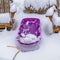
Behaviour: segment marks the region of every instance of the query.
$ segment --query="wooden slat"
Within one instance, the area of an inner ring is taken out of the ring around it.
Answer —
[[[0,23],[0,28],[12,28],[14,23],[14,22],[13,18],[10,23]]]
[[[0,24],[0,28],[11,27],[13,26],[9,24]]]
[[[10,12],[10,0],[0,0],[0,13],[5,13]]]
[[[3,0],[0,0],[0,13],[3,13],[4,11]]]
[[[10,12],[10,0],[4,0],[5,6],[5,12]]]
[[[60,8],[59,10],[60,6],[60,0],[57,0],[57,5],[58,15],[60,18]]]
[[[57,1],[57,9],[59,6],[59,0],[55,0]]]

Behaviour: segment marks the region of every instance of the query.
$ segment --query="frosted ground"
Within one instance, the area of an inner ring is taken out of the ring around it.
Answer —
[[[36,17],[40,19],[41,21],[41,32],[42,38],[40,44],[40,49],[32,52],[31,50],[31,52],[27,52],[23,53],[25,52],[20,52],[15,59],[16,60],[38,60],[36,59],[41,60],[60,60],[60,33],[52,33],[52,24],[49,19],[50,18],[46,18],[45,15],[33,14],[29,14],[23,13],[22,9],[23,11],[23,0],[14,0],[15,5],[16,3],[17,9],[19,11],[16,12],[15,17],[14,17],[18,24],[17,27],[17,29],[13,31],[14,30],[8,31],[6,31],[6,29],[2,32],[0,32],[0,60],[12,60],[13,57],[17,51],[17,49],[15,48],[11,48],[6,46],[16,46],[16,40],[17,34],[19,30],[18,29],[20,25],[22,19],[28,17]]]

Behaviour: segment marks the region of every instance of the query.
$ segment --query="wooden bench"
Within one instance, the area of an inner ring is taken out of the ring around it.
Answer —
[[[11,30],[13,28],[14,20],[13,18],[15,13],[11,13],[10,10],[10,0],[0,0],[0,13],[10,13],[11,17],[11,19],[9,23],[0,23],[0,29],[8,28],[7,29],[7,30]]]

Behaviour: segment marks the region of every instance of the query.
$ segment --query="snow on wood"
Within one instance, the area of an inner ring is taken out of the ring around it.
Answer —
[[[55,6],[53,6],[47,10],[46,15],[47,16],[53,16],[54,10],[56,10]]]
[[[10,14],[8,13],[3,13],[5,14],[0,14],[0,23],[9,23],[11,19],[10,16]]]
[[[10,0],[0,0],[0,13],[10,12]]]
[[[60,0],[57,0],[57,5],[58,15],[60,18]]]
[[[43,9],[45,9],[49,7],[49,6],[56,5],[56,0],[42,0],[44,1],[40,0],[25,0],[24,4],[25,2],[24,6],[25,5],[26,8],[31,7],[31,8],[37,10],[45,8]]]
[[[15,4],[13,4],[10,8],[10,12],[16,12],[17,10],[17,8]]]
[[[54,25],[57,27],[58,26],[60,26],[60,17],[58,17],[58,13],[56,11],[53,16],[53,20],[52,20]]]

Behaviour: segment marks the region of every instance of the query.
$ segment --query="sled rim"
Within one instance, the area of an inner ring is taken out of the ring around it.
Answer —
[[[18,40],[17,40],[20,44],[27,45],[32,45],[38,43],[39,41],[34,42],[30,43],[24,43]]]

